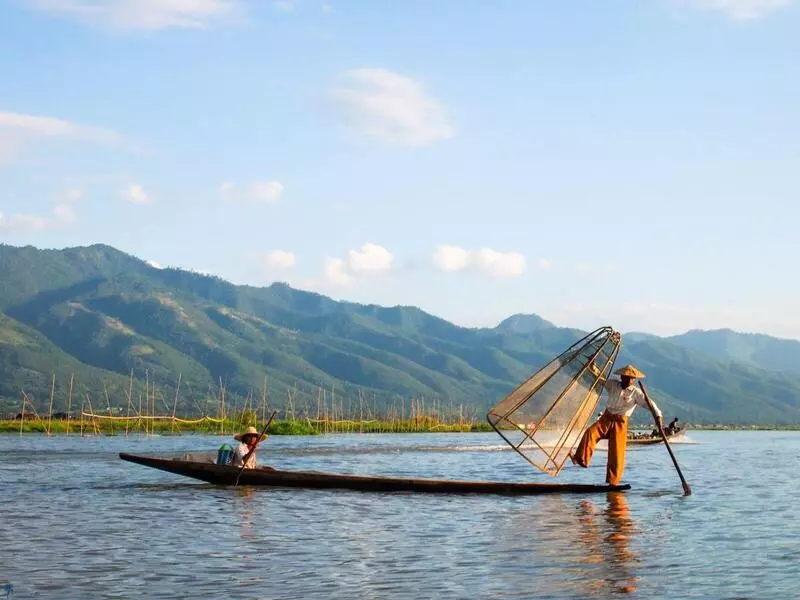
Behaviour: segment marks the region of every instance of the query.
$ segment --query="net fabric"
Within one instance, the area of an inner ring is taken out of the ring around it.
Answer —
[[[604,384],[612,368],[619,349],[621,336],[610,327],[601,327],[578,341],[531,376],[488,412],[487,419],[496,431],[519,453],[530,463],[549,475],[556,476],[562,469],[570,451],[574,449],[595,413]],[[590,361],[594,363],[596,370],[589,369]]]

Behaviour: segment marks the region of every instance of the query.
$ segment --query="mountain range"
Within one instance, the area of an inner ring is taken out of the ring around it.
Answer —
[[[160,412],[172,408],[172,396],[178,397],[179,413],[204,411],[216,399],[221,383],[229,397],[261,396],[265,381],[272,405],[282,405],[289,390],[296,405],[315,406],[320,388],[346,399],[364,398],[383,407],[413,398],[465,407],[479,416],[533,372],[587,332],[557,326],[535,315],[513,315],[491,328],[464,328],[410,306],[385,307],[338,301],[279,282],[265,287],[237,286],[219,278],[174,268],[161,268],[109,246],[100,244],[56,250],[0,245],[0,410],[17,411],[23,390],[39,408],[47,404],[55,374],[55,406],[64,407],[70,377],[74,375],[74,402],[93,401],[94,409],[126,405],[129,393],[135,405],[146,382],[155,382]],[[647,373],[650,393],[666,414],[694,423],[782,425],[800,423],[800,342],[728,330],[694,331],[668,337],[636,333],[625,334],[617,364],[632,362]],[[646,411],[637,411],[637,419],[647,421]]]

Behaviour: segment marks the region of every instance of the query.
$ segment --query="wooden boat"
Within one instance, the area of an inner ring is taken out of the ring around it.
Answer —
[[[238,485],[323,489],[345,489],[362,491],[438,493],[443,494],[481,494],[532,495],[558,493],[597,493],[630,490],[630,484],[614,486],[610,485],[500,482],[488,481],[471,481],[400,478],[261,469],[242,470]],[[152,457],[120,453],[120,459],[214,484],[233,485],[240,468],[227,465],[219,465],[212,463]]]
[[[649,437],[633,438],[629,438],[627,441],[627,445],[652,445],[656,444],[663,443],[663,438],[659,437],[661,436],[653,437],[647,436]],[[682,430],[677,433],[667,436],[667,439],[670,440],[679,436],[682,432]]]
[[[643,438],[627,439],[627,445],[652,445],[656,444],[663,443],[663,439],[660,437],[646,437],[648,438]]]

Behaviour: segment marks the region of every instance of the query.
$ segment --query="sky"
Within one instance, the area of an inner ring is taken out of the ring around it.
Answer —
[[[413,305],[464,326],[492,326],[513,313],[535,313],[559,325],[672,335],[691,329],[727,328],[800,339],[798,259],[800,119],[800,0],[551,0],[486,2],[475,0],[0,0],[0,243],[51,248],[104,243],[159,265],[207,272],[236,283],[262,286],[278,281],[345,300],[386,305]]]

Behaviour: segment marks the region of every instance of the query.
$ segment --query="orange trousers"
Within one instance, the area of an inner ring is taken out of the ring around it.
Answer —
[[[624,472],[628,422],[628,417],[614,415],[605,410],[599,420],[586,430],[574,454],[575,462],[584,468],[590,465],[593,453],[599,440],[608,439],[608,454],[606,476],[606,482],[611,485],[618,485],[621,481]]]

